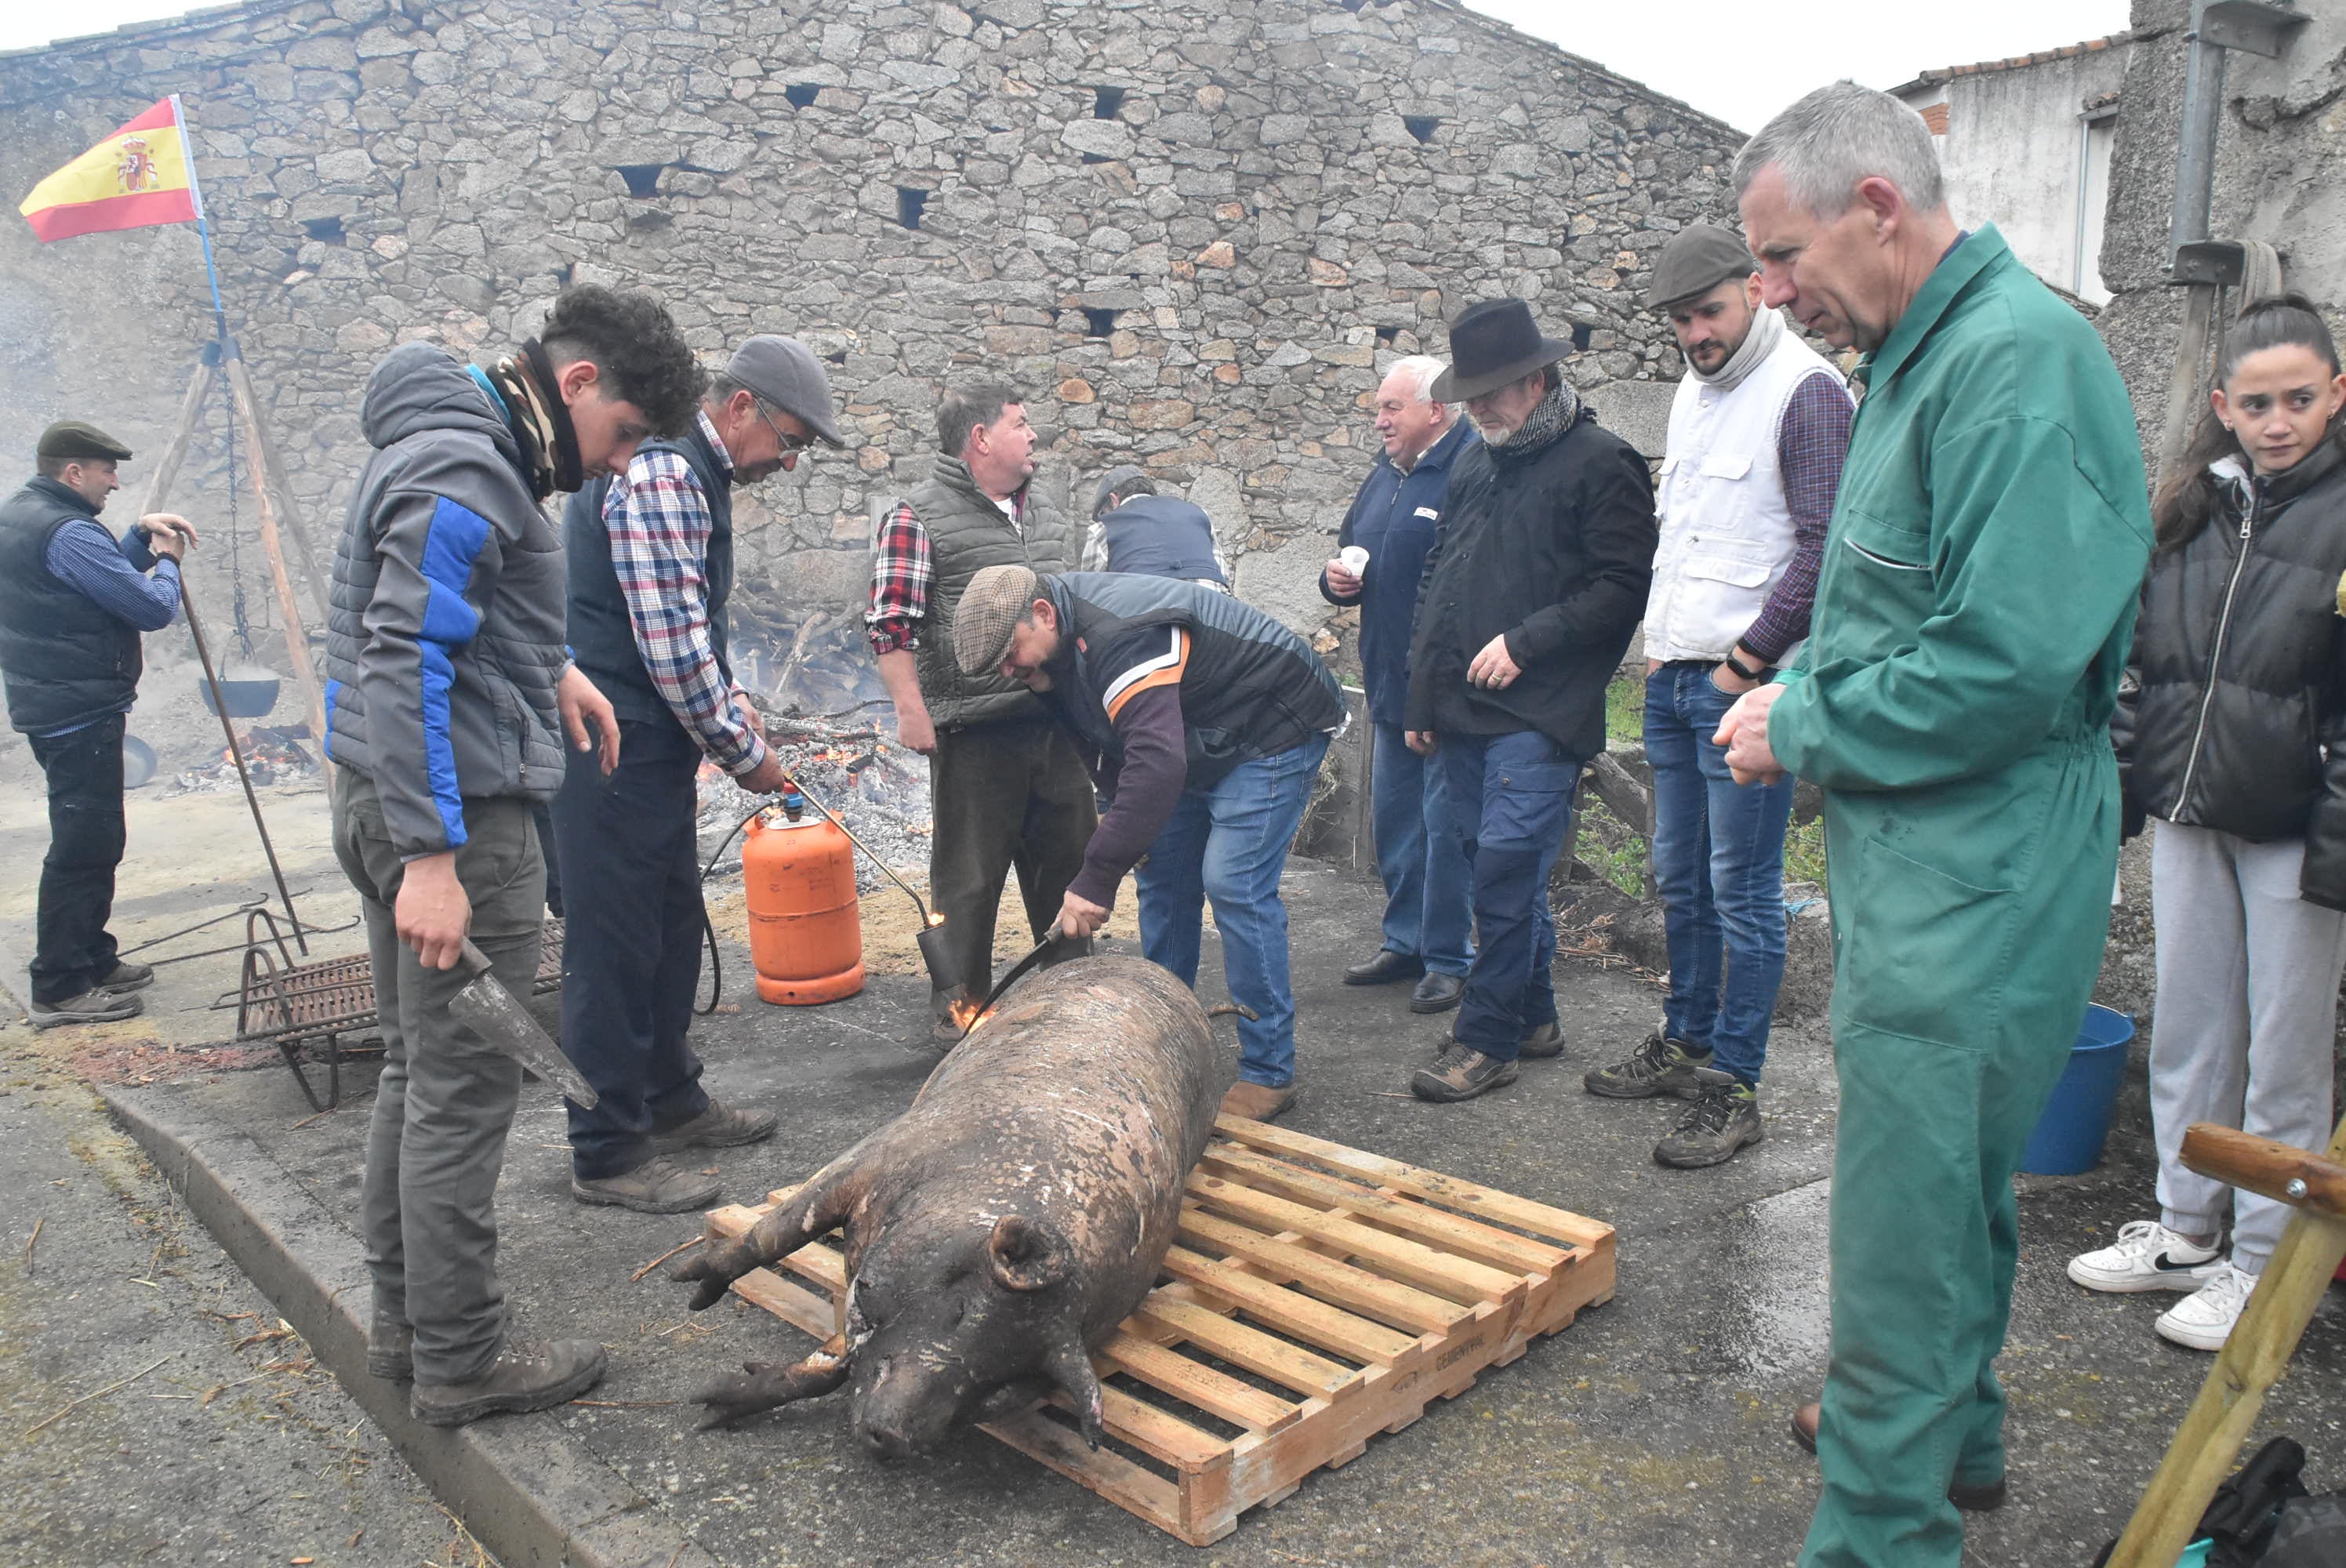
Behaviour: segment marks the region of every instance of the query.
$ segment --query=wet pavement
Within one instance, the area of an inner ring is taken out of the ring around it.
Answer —
[[[843,1396],[806,1402],[729,1432],[696,1432],[689,1394],[712,1371],[746,1359],[794,1359],[810,1342],[764,1312],[733,1302],[697,1318],[683,1312],[684,1288],[628,1275],[697,1230],[697,1221],[581,1207],[569,1198],[561,1107],[549,1089],[527,1089],[500,1191],[504,1269],[523,1333],[591,1336],[611,1347],[612,1376],[582,1404],[446,1434],[423,1433],[355,1366],[363,1281],[352,1234],[370,1084],[362,1072],[342,1114],[311,1120],[281,1069],[117,1093],[117,1109],[205,1217],[425,1478],[505,1561],[649,1563],[1149,1563],[1670,1565],[1791,1561],[1817,1492],[1814,1464],[1785,1433],[1790,1408],[1814,1392],[1824,1359],[1824,1238],[1834,1099],[1822,1028],[1779,1032],[1762,1093],[1768,1139],[1712,1171],[1667,1171],[1649,1157],[1677,1104],[1600,1102],[1581,1092],[1580,1073],[1632,1047],[1658,1013],[1659,991],[1634,974],[1568,959],[1557,973],[1568,1044],[1562,1061],[1527,1064],[1517,1085],[1461,1106],[1433,1106],[1407,1097],[1405,1073],[1432,1054],[1447,1021],[1410,1016],[1405,988],[1345,988],[1340,971],[1372,945],[1380,893],[1372,882],[1299,860],[1288,876],[1304,1098],[1287,1125],[1596,1217],[1618,1229],[1618,1296],[1464,1393],[1198,1553],[979,1433],[964,1433],[932,1460],[886,1466],[850,1442]],[[2210,1362],[2157,1339],[2149,1326],[2167,1298],[2097,1298],[2066,1281],[2063,1262],[2151,1210],[2152,1173],[2138,1042],[2107,1158],[2086,1176],[2022,1178],[2020,1280],[2008,1355],[2013,1502],[1971,1522],[1968,1562],[2085,1564],[2124,1520]],[[920,981],[885,975],[852,1001],[798,1012],[745,1001],[745,954],[727,960],[734,1013],[695,1025],[710,1087],[726,1100],[778,1108],[784,1128],[772,1145],[716,1156],[731,1201],[795,1180],[908,1104],[933,1063]],[[2346,1290],[2332,1291],[2259,1429],[2303,1441],[2315,1491],[2346,1486]],[[1205,999],[1221,994],[1209,943]]]

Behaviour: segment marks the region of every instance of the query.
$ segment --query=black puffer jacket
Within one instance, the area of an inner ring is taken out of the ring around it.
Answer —
[[[2220,509],[2196,537],[2153,560],[2134,645],[2138,688],[2122,698],[2115,730],[2129,810],[2262,842],[2302,837],[2308,843],[2300,894],[2322,907],[2346,910],[2346,626],[2337,601],[2346,565],[2346,463],[2336,442],[2327,442],[2285,474],[2223,484]]]
[[[1522,455],[1477,442],[1455,459],[1435,544],[1427,559],[1415,614],[1404,721],[1407,728],[1487,735],[1536,728],[1584,760],[1603,749],[1605,690],[1644,611],[1658,539],[1652,485],[1645,462],[1625,441],[1602,428],[1585,406],[1575,423],[1547,444]],[[1522,677],[1496,691],[1469,686],[1466,674],[1475,655],[1502,634]]]

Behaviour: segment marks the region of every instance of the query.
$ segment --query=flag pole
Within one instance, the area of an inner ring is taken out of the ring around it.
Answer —
[[[191,199],[195,209],[212,300],[217,339],[225,346],[229,337],[209,226],[208,209],[202,197],[195,154],[179,95],[174,92],[170,97],[174,123],[179,128],[184,158],[189,177]]]

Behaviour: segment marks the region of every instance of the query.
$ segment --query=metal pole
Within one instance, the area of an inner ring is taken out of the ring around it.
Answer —
[[[192,596],[182,574],[182,605],[208,687],[226,737],[228,749],[235,767],[273,880],[301,951],[306,956],[309,952],[301,923],[295,911],[264,820],[199,625]]]
[[[2170,234],[2170,254],[2184,245],[2204,242],[2210,238],[2212,191],[2228,50],[2208,38],[2206,16],[2209,0],[2194,0],[2191,15],[2185,92],[2181,114],[2175,204]]]

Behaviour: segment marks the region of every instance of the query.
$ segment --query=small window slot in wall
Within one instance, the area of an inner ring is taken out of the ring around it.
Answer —
[[[795,83],[785,87],[785,97],[794,109],[802,109],[811,106],[815,101],[821,90],[819,85],[807,83]]]
[[[648,198],[657,194],[657,182],[663,165],[629,165],[617,167],[617,172],[620,174],[631,197]]]
[[[311,239],[331,243],[342,243],[345,233],[342,219],[338,215],[301,220],[301,226]]]
[[[1403,125],[1408,131],[1420,144],[1431,144],[1441,123],[1440,117],[1433,116],[1403,116]]]
[[[908,229],[919,229],[922,226],[922,219],[925,204],[932,193],[925,188],[896,187],[899,222]]]
[[[1113,87],[1098,87],[1094,89],[1095,95],[1093,117],[1099,119],[1114,119],[1127,96],[1127,89]]]
[[[1117,311],[1113,309],[1082,307],[1082,312],[1086,320],[1086,336],[1087,340],[1105,340],[1114,332]]]
[[[1367,0],[1334,0],[1335,5],[1351,13],[1357,14],[1364,7]]]
[[[1586,323],[1575,323],[1571,329],[1571,340],[1576,351],[1585,351],[1589,348],[1593,335],[1593,328]]]
[[[1080,161],[1086,165],[1096,165],[1114,161],[1107,155],[1086,152],[1080,155]]]
[[[1393,345],[1400,329],[1396,326],[1382,325],[1375,329],[1376,341],[1382,347],[1390,347]]]

